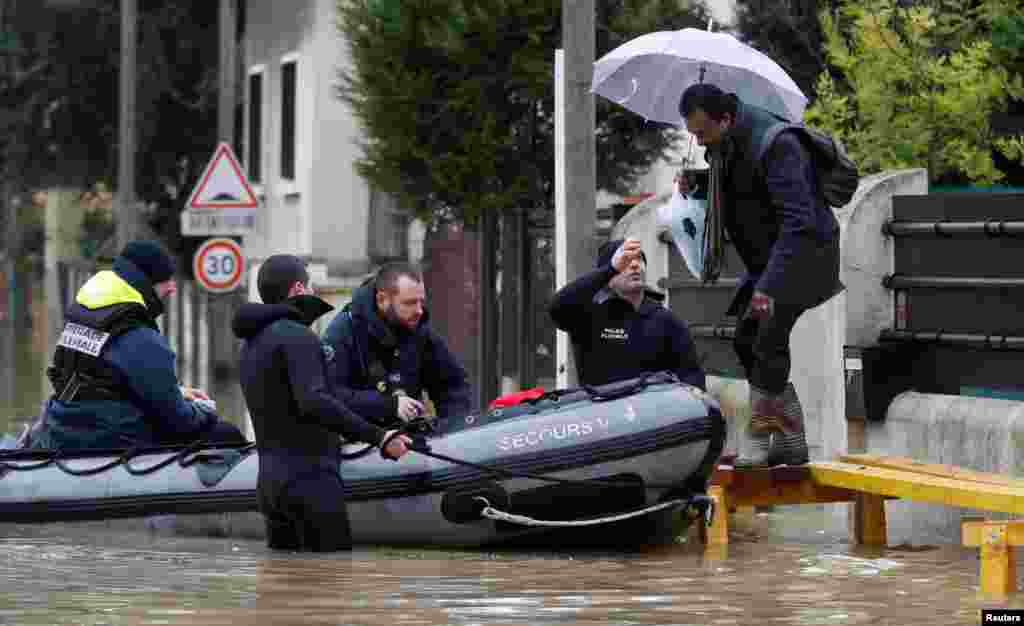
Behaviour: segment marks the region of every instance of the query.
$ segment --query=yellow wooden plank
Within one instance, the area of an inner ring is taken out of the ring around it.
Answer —
[[[976,471],[953,465],[927,463],[906,457],[865,454],[849,454],[839,456],[838,461],[843,462],[864,465],[868,466],[914,472],[922,474],[990,484],[997,484],[1016,487],[1024,489],[1024,479],[993,473]]]
[[[876,494],[959,507],[1015,513],[1024,513],[1024,489],[1011,486],[947,478],[918,473],[839,462],[815,462],[808,465],[814,481],[819,484]]]
[[[991,521],[972,518],[961,521],[962,544],[967,547],[978,547],[983,545],[987,533],[1005,532],[1007,545],[1016,546],[1024,545],[1024,520],[999,520]]]
[[[791,483],[774,484],[759,490],[746,486],[742,489],[730,488],[729,492],[730,504],[738,507],[751,506],[787,505],[821,503],[851,502],[856,499],[857,493],[851,490],[815,484],[810,480]]]

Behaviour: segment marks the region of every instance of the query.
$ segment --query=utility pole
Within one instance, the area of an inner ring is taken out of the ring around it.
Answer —
[[[3,268],[6,285],[6,309],[0,312],[0,328],[2,332],[0,339],[3,381],[2,390],[9,404],[6,408],[13,408],[15,404],[15,384],[18,366],[16,360],[16,347],[17,328],[25,322],[18,319],[20,312],[17,284],[17,260],[19,256],[19,246],[17,206],[15,199],[15,168],[12,159],[14,153],[11,142],[20,140],[19,133],[9,133],[5,143],[2,166],[3,179],[0,183],[0,201],[5,209],[4,248]],[[14,50],[2,50],[0,54],[0,69],[6,77],[13,79],[18,62]],[[13,10],[13,2],[3,2],[0,6],[0,31],[6,34]]]
[[[137,79],[136,61],[138,40],[137,35],[137,0],[121,0],[121,36],[119,90],[120,110],[116,215],[117,253],[128,242],[141,236],[141,218],[136,196],[136,118],[137,114],[136,101]]]
[[[596,211],[595,105],[594,96],[590,91],[595,53],[595,0],[562,0],[562,25],[563,33],[560,72],[556,70],[556,95],[556,134],[556,264],[556,287],[560,288],[592,267],[594,255],[594,234]],[[558,387],[576,386],[577,374],[567,335],[559,330],[557,338],[556,372]]]
[[[208,330],[210,395],[217,402],[220,415],[235,420],[241,420],[245,415],[245,407],[238,381],[238,341],[230,331],[232,317],[244,298],[244,290],[209,296]],[[219,0],[218,113],[218,140],[234,145],[237,68],[237,0]]]

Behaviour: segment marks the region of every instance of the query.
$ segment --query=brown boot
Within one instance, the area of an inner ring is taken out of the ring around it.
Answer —
[[[751,419],[746,433],[741,434],[739,455],[732,464],[736,469],[751,469],[766,468],[778,465],[799,465],[807,463],[809,457],[804,428],[802,407],[791,382],[781,395],[770,395],[761,390],[751,386]]]

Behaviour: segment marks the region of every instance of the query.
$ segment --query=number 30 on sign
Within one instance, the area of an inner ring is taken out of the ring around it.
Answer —
[[[202,287],[211,292],[220,293],[232,291],[239,286],[244,270],[245,262],[241,247],[235,241],[225,238],[213,238],[205,241],[197,250],[193,259],[193,272],[196,280]]]

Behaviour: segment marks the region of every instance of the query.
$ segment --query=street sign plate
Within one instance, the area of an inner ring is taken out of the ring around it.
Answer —
[[[242,236],[252,234],[256,229],[257,220],[255,212],[231,209],[222,209],[218,210],[185,210],[180,213],[181,227],[182,234],[186,236],[198,236],[229,235]]]
[[[241,282],[245,267],[245,260],[241,247],[237,242],[226,238],[212,238],[204,242],[196,251],[193,258],[193,271],[196,281],[206,290],[216,293],[228,292],[236,289]]]

